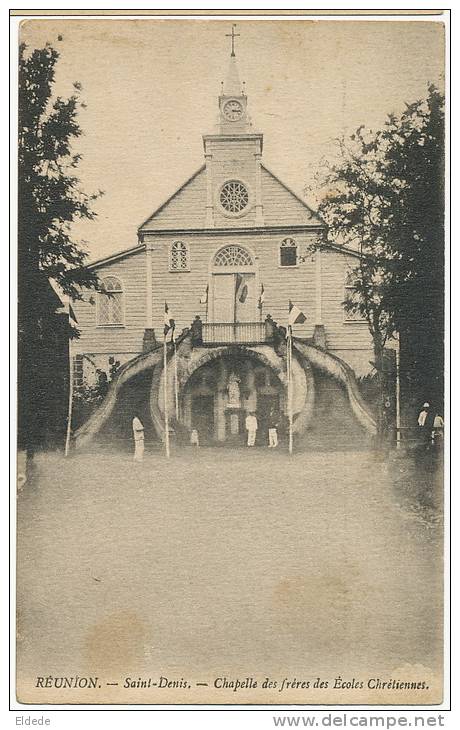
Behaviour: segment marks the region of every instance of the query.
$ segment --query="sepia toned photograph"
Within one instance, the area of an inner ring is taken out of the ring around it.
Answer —
[[[95,17],[22,19],[18,39],[18,244],[17,589],[16,698],[25,705],[299,705],[438,706],[444,701],[444,486],[445,24],[441,13],[436,20],[420,17],[330,19]]]

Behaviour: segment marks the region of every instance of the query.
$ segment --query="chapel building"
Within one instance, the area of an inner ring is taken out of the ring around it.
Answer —
[[[92,385],[103,376],[110,387],[101,405],[75,433],[76,447],[111,434],[128,441],[133,415],[140,415],[145,425],[147,438],[163,440],[165,401],[173,430],[184,433],[197,429],[202,443],[235,443],[242,438],[245,414],[255,412],[259,420],[261,440],[275,411],[281,424],[287,413],[286,330],[290,301],[305,315],[305,321],[294,325],[293,390],[294,432],[299,439],[312,430],[328,429],[326,415],[359,437],[376,432],[374,421],[355,380],[371,371],[372,343],[366,323],[347,313],[342,305],[353,283],[349,276],[360,255],[355,251],[326,243],[325,225],[314,211],[263,163],[263,135],[252,127],[247,96],[241,83],[233,49],[227,77],[218,99],[218,124],[213,133],[203,135],[204,161],[195,173],[138,227],[138,244],[91,264],[104,288],[96,294],[89,292],[74,306],[81,335],[73,344],[75,386]],[[166,304],[168,318],[175,319],[175,344],[168,339],[167,387],[162,359]]]

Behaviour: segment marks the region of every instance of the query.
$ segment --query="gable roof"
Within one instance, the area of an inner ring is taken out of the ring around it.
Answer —
[[[264,221],[265,225],[271,225],[280,220],[280,215],[289,217],[289,222],[293,224],[325,225],[319,216],[308,206],[306,202],[295,193],[270,170],[265,165],[261,164],[262,174],[262,199],[264,210]]]
[[[254,208],[247,216],[231,220],[215,210],[215,224],[213,229],[243,228],[297,226],[324,226],[323,221],[306,203],[265,166],[261,165],[261,179],[264,222],[263,226],[256,225]],[[185,230],[204,230],[207,197],[206,166],[203,165],[189,178],[161,205],[142,223],[138,230],[140,234],[150,231]]]
[[[204,219],[206,202],[206,194],[205,165],[203,165],[190,177],[139,226],[138,232],[150,230],[154,228],[202,228]],[[190,225],[190,223],[198,223],[198,225]],[[174,226],[170,225],[174,221]]]

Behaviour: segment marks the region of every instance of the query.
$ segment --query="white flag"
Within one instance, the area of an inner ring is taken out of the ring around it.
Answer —
[[[305,322],[307,318],[297,305],[294,305],[290,300],[289,305],[289,309],[288,326],[291,327],[295,324],[301,324]]]

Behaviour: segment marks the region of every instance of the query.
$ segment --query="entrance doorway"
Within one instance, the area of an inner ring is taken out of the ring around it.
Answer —
[[[255,274],[246,272],[242,273],[234,272],[236,273],[213,274],[213,303],[212,318],[215,323],[254,322],[256,313],[255,288]]]
[[[258,393],[257,398],[257,409],[258,427],[258,439],[259,443],[268,443],[268,434],[270,415],[272,411],[276,414],[279,421],[280,413],[280,399],[278,394],[268,394]]]
[[[201,444],[219,443],[236,446],[244,443],[246,438],[245,419],[249,412],[256,413],[259,425],[257,441],[261,444],[267,443],[269,416],[272,409],[279,413],[284,407],[284,390],[281,381],[269,365],[263,363],[245,350],[235,347],[205,362],[192,373],[181,393],[181,411],[184,424],[187,429],[197,429]]]
[[[246,433],[245,428],[245,421],[246,413],[243,409],[237,408],[239,409],[227,409],[225,413],[225,441],[228,446],[238,446],[244,443]]]
[[[213,439],[214,435],[214,396],[210,395],[200,395],[192,398],[191,417],[191,426],[198,431],[200,442],[202,444],[210,443]]]

